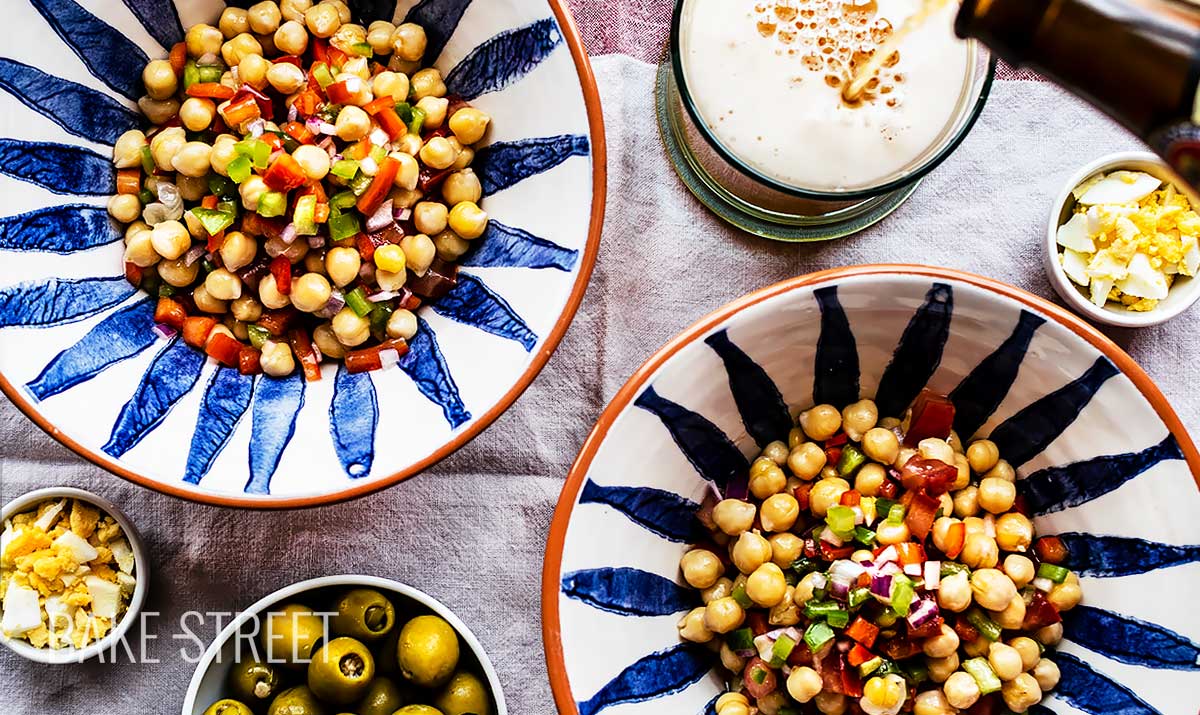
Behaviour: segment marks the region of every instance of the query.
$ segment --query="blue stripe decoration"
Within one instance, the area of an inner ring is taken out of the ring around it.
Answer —
[[[427,43],[424,58],[426,63],[431,64],[437,60],[449,39],[453,34],[467,8],[471,4],[471,0],[421,0],[407,14],[404,21],[421,25],[426,31]]]
[[[173,340],[156,356],[142,378],[133,395],[123,407],[113,427],[109,440],[102,448],[105,453],[118,459],[135,446],[161,423],[178,401],[192,389],[198,380],[206,358],[204,354],[194,349],[177,339]]]
[[[1061,673],[1061,680],[1054,693],[1060,699],[1072,706],[1091,715],[1163,715],[1123,685],[1096,671],[1083,661],[1068,653],[1056,652],[1051,659],[1058,665]]]
[[[1035,704],[1028,709],[1027,713],[1030,715],[1056,715],[1053,711],[1041,704]]]
[[[123,0],[124,3],[139,20],[148,33],[168,51],[177,43],[184,41],[184,32],[173,0]]]
[[[700,538],[702,530],[696,515],[699,505],[672,492],[648,487],[602,486],[589,479],[584,484],[579,499],[580,504],[591,503],[607,505],[618,511],[635,523],[668,540],[680,543],[693,543]]]
[[[634,568],[612,568],[607,567],[577,571],[566,574],[561,581],[561,592],[570,598],[581,601],[600,610],[624,616],[664,616],[688,610],[700,604],[698,592],[685,588],[662,576]]]
[[[533,138],[505,143],[495,143],[479,149],[473,166],[481,181],[484,194],[490,195],[512,186],[532,176],[552,169],[573,156],[587,156],[589,152],[589,139],[584,135],[560,135],[551,137]]]
[[[774,440],[785,440],[793,424],[785,402],[777,387],[765,370],[729,339],[727,329],[723,329],[705,338],[704,342],[712,348],[723,361],[728,377],[729,384],[744,425],[761,448]]]
[[[1080,605],[1063,614],[1064,636],[1077,644],[1117,661],[1133,665],[1157,669],[1200,671],[1200,646],[1184,636],[1160,625],[1089,606]]]
[[[509,227],[493,219],[488,224],[485,234],[480,238],[472,242],[472,248],[460,261],[460,266],[489,267],[513,267],[534,269],[553,268],[569,273],[578,262],[578,251],[566,248],[518,228]]]
[[[138,115],[107,95],[82,85],[59,78],[17,61],[0,57],[0,86],[21,100],[26,105],[45,116],[71,134],[100,143],[113,144],[125,131],[138,127]]]
[[[910,405],[935,372],[941,360],[943,349],[948,339],[953,308],[953,291],[950,285],[939,283],[933,283],[922,306],[918,309],[904,331],[891,360],[881,377],[875,400],[881,415],[900,415]]]
[[[1023,309],[1012,333],[996,350],[977,365],[950,394],[949,398],[955,406],[954,430],[963,440],[970,439],[996,410],[1014,383],[1023,360],[1038,328],[1047,321],[1042,317]]]
[[[334,447],[342,467],[350,478],[360,478],[368,475],[373,462],[375,436],[379,414],[378,401],[375,387],[368,373],[349,373],[343,363],[339,363],[334,385],[334,393],[329,411],[330,427]]]
[[[220,366],[214,372],[205,390],[189,451],[183,481],[192,484],[199,484],[229,441],[250,404],[254,386],[254,377],[240,374],[238,369]]]
[[[1112,491],[1164,460],[1183,460],[1183,455],[1173,436],[1168,434],[1161,442],[1139,452],[1102,456],[1062,466],[1050,467],[1034,473],[1019,482],[1018,486],[1032,514],[1041,515],[1052,513],[1091,501]],[[1000,454],[1007,454],[1002,446]]]
[[[1010,417],[992,431],[990,437],[1015,470],[1048,447],[1078,416],[1108,379],[1119,374],[1119,370],[1106,358],[1101,355],[1083,375],[1057,390],[1041,398]]]
[[[434,311],[443,316],[500,337],[520,343],[527,352],[533,351],[539,338],[508,303],[475,276],[464,272],[459,272],[456,285],[446,295],[430,305]]]
[[[412,380],[423,395],[441,407],[445,418],[452,428],[457,428],[471,418],[470,412],[466,409],[432,329],[423,319],[418,316],[418,331],[409,344],[409,352],[400,359],[399,366]]]
[[[60,254],[67,254],[113,243],[122,239],[122,235],[117,231],[104,208],[80,204],[44,208],[17,215],[0,218],[0,250],[49,252]]]
[[[562,43],[562,37],[553,18],[545,18],[525,26],[501,32],[475,48],[447,74],[445,81],[449,92],[470,100],[481,95],[501,90],[517,82],[534,69]]]
[[[0,138],[0,174],[45,188],[53,193],[63,195],[81,195],[108,196],[115,193],[115,170],[111,161],[90,150],[74,146],[49,142],[37,142]]]
[[[93,76],[127,98],[136,101],[142,94],[141,72],[149,60],[146,54],[122,33],[107,24],[71,0],[29,0],[36,10],[41,14],[57,34],[81,60]]]
[[[723,694],[724,696],[724,692],[718,692],[704,707],[702,711],[703,715],[716,715],[716,703]]]
[[[749,467],[747,459],[718,427],[701,415],[658,395],[652,386],[647,386],[643,393],[636,398],[635,405],[658,416],[686,457],[701,476],[717,485],[722,491],[734,476],[746,471]]]
[[[65,279],[52,278],[26,282],[0,289],[0,328],[13,326],[34,327],[50,326],[77,321],[100,312],[123,301],[137,290],[122,277],[105,278]]]
[[[251,444],[249,451],[250,477],[243,491],[249,494],[266,495],[270,493],[270,485],[284,450],[294,434],[297,415],[304,404],[305,382],[300,370],[284,378],[260,377],[253,398]]]
[[[394,17],[396,6],[395,0],[348,0],[348,4],[355,22],[360,23],[365,27],[372,22],[380,20],[391,21]]]
[[[829,404],[842,407],[858,400],[860,392],[860,369],[855,338],[837,294],[837,285],[814,290],[814,295],[821,313],[821,332],[816,345],[813,394],[815,404]]]
[[[98,323],[76,343],[57,354],[35,379],[25,386],[37,400],[44,400],[92,378],[107,367],[141,353],[155,343],[155,336],[151,329],[154,323],[155,301],[147,297],[131,305],[114,312]]]
[[[1069,565],[1079,576],[1104,577],[1116,577],[1140,574],[1159,569],[1200,562],[1200,545],[1179,546],[1149,541],[1139,538],[1110,536],[1070,532],[1057,535],[1070,552]]]
[[[578,703],[580,715],[594,715],[604,709],[614,705],[652,700],[681,691],[702,678],[712,668],[714,656],[703,647],[695,644],[685,643],[644,657],[626,668],[589,699]]]

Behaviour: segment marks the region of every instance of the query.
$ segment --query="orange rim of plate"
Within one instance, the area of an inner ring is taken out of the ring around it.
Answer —
[[[672,339],[638,368],[607,405],[571,467],[554,513],[547,542],[542,581],[542,618],[543,640],[552,691],[560,715],[578,715],[579,711],[568,680],[563,656],[559,607],[560,577],[565,537],[577,498],[595,456],[617,417],[623,412],[656,372],[682,349],[747,308],[797,289],[854,277],[880,275],[910,275],[953,280],[980,288],[1014,300],[1048,315],[1096,348],[1116,365],[1148,401],[1176,439],[1200,490],[1200,453],[1165,397],[1142,368],[1123,350],[1102,333],[1066,310],[1030,293],[995,280],[953,269],[903,264],[872,264],[826,270],[797,277],[758,290],[732,302],[703,317]]]
[[[541,371],[558,345],[572,321],[583,299],[598,253],[606,200],[606,146],[600,99],[597,84],[577,26],[564,0],[548,0],[575,65],[587,111],[592,167],[592,201],[588,235],[577,277],[562,312],[531,362],[512,387],[481,417],[431,454],[395,474],[357,486],[328,494],[267,500],[208,493],[183,488],[138,474],[105,455],[87,448],[61,431],[34,409],[28,398],[0,373],[0,390],[38,427],[83,458],[104,469],[146,488],[190,501],[221,506],[255,509],[284,509],[310,507],[339,503],[367,495],[394,485],[419,473],[440,461],[476,437],[515,402]]]

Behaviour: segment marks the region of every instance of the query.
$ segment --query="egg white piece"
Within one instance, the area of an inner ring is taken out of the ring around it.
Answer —
[[[1182,236],[1182,242],[1185,248],[1183,259],[1183,272],[1187,275],[1194,276],[1200,268],[1200,246],[1196,237],[1192,236]]]
[[[92,611],[95,616],[112,620],[116,618],[120,600],[120,588],[116,583],[110,582],[98,576],[87,576],[84,582],[92,599]]]
[[[1108,175],[1088,188],[1078,199],[1079,203],[1087,205],[1100,204],[1125,204],[1139,201],[1158,189],[1163,184],[1161,180],[1143,172],[1117,171]]]
[[[1117,288],[1126,294],[1141,298],[1162,299],[1167,297],[1169,286],[1164,275],[1156,269],[1152,267],[1148,256],[1140,252],[1135,254],[1128,267],[1128,272],[1125,278],[1116,282]]]
[[[37,628],[42,624],[41,613],[37,591],[26,587],[13,586],[7,589],[3,603],[3,617],[0,621],[0,630],[6,635],[12,637],[19,636]]]
[[[12,524],[11,521],[6,521],[3,532],[0,532],[0,555],[1,557],[11,541],[16,537],[17,533]]]
[[[65,499],[53,505],[39,518],[34,523],[35,527],[43,531],[48,531],[51,525],[54,521],[64,509],[67,503]]]
[[[1087,287],[1089,283],[1089,277],[1087,273],[1087,269],[1088,257],[1083,253],[1067,248],[1061,255],[1061,262],[1064,272],[1072,281],[1081,286]]]
[[[1094,253],[1096,249],[1095,244],[1088,232],[1089,219],[1083,214],[1074,214],[1071,219],[1058,228],[1056,239],[1058,244],[1070,250],[1086,253]]]
[[[1103,278],[1093,278],[1090,285],[1090,300],[1096,305],[1103,308],[1108,299],[1109,294],[1114,284],[1113,279]]]
[[[129,543],[124,539],[120,539],[112,542],[109,546],[121,572],[128,574],[132,573],[134,566],[135,558]]]
[[[85,540],[73,532],[67,531],[55,539],[54,543],[62,546],[66,548],[70,551],[75,562],[81,564],[95,560],[99,554],[98,551]]]
[[[1097,173],[1086,179],[1074,189],[1072,190],[1072,194],[1077,201],[1093,186],[1103,180],[1104,176],[1102,173]]]

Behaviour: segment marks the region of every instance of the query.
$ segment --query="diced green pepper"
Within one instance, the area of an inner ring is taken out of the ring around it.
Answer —
[[[897,501],[883,497],[877,497],[875,502],[876,514],[885,517],[890,511],[891,507],[897,504]]]
[[[347,306],[351,308],[358,316],[365,317],[373,310],[374,306],[366,297],[365,292],[361,286],[359,286],[345,294],[344,299]]]
[[[924,658],[916,658],[907,660],[900,665],[907,680],[913,685],[918,685],[929,679],[929,671]]]
[[[360,171],[353,179],[348,182],[348,186],[353,194],[360,197],[371,185],[373,181],[373,177],[369,176]]]
[[[780,634],[772,649],[772,657],[769,663],[774,667],[781,667],[787,660],[797,643],[786,634]]]
[[[369,155],[372,160],[376,162],[377,165],[381,164],[387,157],[387,152],[385,148],[381,146],[373,146]]]
[[[834,632],[830,626],[822,621],[814,621],[808,627],[805,632],[804,637],[805,642],[814,653],[820,650],[821,647],[834,638]]]
[[[199,69],[194,60],[188,60],[185,64],[183,75],[183,88],[185,93],[193,85],[200,82],[200,76]]]
[[[208,178],[208,186],[211,193],[219,197],[231,196],[235,190],[235,184],[228,178],[212,172]]]
[[[170,297],[176,294],[176,289],[169,284],[163,282],[158,288],[158,297]]]
[[[360,223],[358,217],[352,213],[347,213],[336,216],[331,216],[328,222],[331,240],[338,241],[355,236],[360,232]]]
[[[315,195],[306,195],[297,198],[294,209],[293,220],[298,235],[308,236],[317,234],[318,228],[315,222],[315,212],[317,200]]]
[[[233,224],[235,219],[234,215],[216,209],[194,208],[191,211],[193,215],[203,226],[209,235],[215,235]]]
[[[347,181],[352,180],[359,171],[360,165],[358,161],[349,159],[343,159],[334,163],[330,169],[330,173]]]
[[[1045,578],[1055,583],[1063,583],[1066,579],[1070,572],[1067,568],[1046,562],[1041,562],[1037,571],[1037,576],[1041,578]]]
[[[899,674],[902,672],[897,663],[891,659],[881,658],[881,662],[874,675],[881,677],[890,674]]]
[[[327,64],[323,62],[318,62],[311,68],[311,74],[317,81],[322,90],[326,89],[329,85],[334,83],[335,80]]]
[[[758,665],[758,667],[751,668],[750,676],[754,683],[760,685],[765,681],[768,670]]]
[[[343,191],[331,197],[329,201],[331,210],[336,211],[341,211],[355,206],[357,202],[357,198],[352,191]]]
[[[203,83],[219,83],[226,70],[223,65],[197,65],[199,81]]]
[[[240,204],[231,200],[227,200],[218,202],[217,210],[227,213],[236,217],[239,213],[239,208]]]
[[[376,335],[382,335],[385,333],[387,324],[395,309],[390,303],[384,302],[375,304],[374,310],[370,313],[370,320],[371,332]]]
[[[286,195],[281,192],[271,191],[266,191],[259,197],[257,213],[264,217],[276,217],[285,215],[287,200]]]
[[[915,591],[912,580],[897,573],[893,578],[890,601],[892,609],[900,616],[907,616],[910,607],[915,597]]]
[[[753,642],[754,635],[750,627],[745,627],[733,631],[726,636],[726,643],[731,651],[742,651],[753,650],[755,646]]]
[[[790,568],[794,571],[802,576],[812,572],[817,571],[820,567],[816,561],[803,556],[801,556],[794,561]]]
[[[827,508],[826,522],[830,529],[842,540],[847,540],[853,537],[855,532],[855,521],[856,515],[852,508],[841,505],[834,505]]]
[[[254,138],[247,138],[235,144],[235,150],[239,155],[249,157],[253,163],[254,167],[261,170],[267,168],[271,152],[271,146],[265,142]]]
[[[142,146],[140,153],[141,163],[143,171],[148,175],[153,174],[156,168],[156,164],[153,158],[152,152],[149,146]]]
[[[401,102],[396,104],[396,111],[401,120],[406,124],[410,133],[419,134],[426,118],[426,113],[421,109],[412,105],[407,102]]]
[[[865,462],[867,458],[863,452],[851,444],[846,444],[843,448],[837,466],[837,471],[843,478],[848,477],[856,472]]]
[[[875,620],[875,623],[882,628],[887,628],[893,626],[899,620],[899,616],[892,608],[885,608]]]
[[[138,195],[140,201],[144,206],[154,202],[157,200],[153,192],[152,192],[147,189],[142,189]]]
[[[840,610],[829,613],[826,618],[827,622],[831,627],[838,628],[845,628],[849,623],[849,612],[844,610]]]
[[[962,663],[962,669],[974,678],[983,696],[1000,690],[1002,686],[1001,681],[987,660],[982,657],[975,657]]]
[[[906,514],[906,508],[901,504],[896,503],[892,505],[889,509],[886,521],[893,524],[898,524],[903,522]]]
[[[858,666],[860,677],[866,678],[869,675],[881,667],[883,663],[883,659],[876,655],[875,657],[863,663]]]
[[[804,611],[806,616],[811,619],[822,618],[828,618],[832,614],[840,612],[845,613],[842,609],[840,604],[834,601],[820,601],[813,599],[805,604]]]
[[[205,258],[200,262],[201,270],[205,276],[206,275],[217,269],[216,268],[216,264],[209,258]]]
[[[369,43],[363,42],[351,44],[351,53],[364,57],[372,57],[374,53],[373,49]]]
[[[940,572],[940,578],[946,578],[961,573],[969,573],[969,567],[959,563],[947,560],[943,560],[941,563]]]
[[[967,621],[979,631],[981,635],[993,642],[1000,640],[1002,630],[1000,626],[987,615],[979,608],[972,607],[968,610],[966,615]]]
[[[877,536],[876,532],[863,526],[857,526],[854,531],[854,539],[859,542],[868,547],[874,546]]]
[[[271,338],[271,334],[268,330],[257,325],[252,324],[247,326],[249,340],[252,346],[259,349]]]
[[[227,169],[228,174],[231,180],[237,184],[245,182],[252,175],[252,163],[250,158],[246,156],[238,156],[229,163]]]
[[[739,583],[734,588],[730,596],[744,609],[751,608],[754,604],[746,592],[744,583]]]
[[[871,596],[870,589],[863,587],[851,590],[848,597],[848,606],[851,608],[855,608],[870,600]]]

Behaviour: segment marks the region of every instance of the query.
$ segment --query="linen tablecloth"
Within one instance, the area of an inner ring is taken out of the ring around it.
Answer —
[[[149,662],[37,667],[0,648],[0,709],[8,715],[177,713],[194,667],[179,652],[196,657],[196,643],[171,640],[183,611],[233,611],[294,580],[334,573],[370,573],[405,581],[444,601],[473,628],[496,664],[513,715],[543,715],[555,711],[542,654],[539,587],[543,554],[550,518],[567,470],[600,411],[632,372],[665,341],[707,312],[747,292],[813,270],[870,262],[914,262],[958,268],[994,277],[1046,297],[1054,297],[1042,270],[1041,243],[1051,197],[1078,166],[1106,152],[1138,146],[1128,134],[1049,84],[1006,71],[971,135],[895,214],[871,229],[843,240],[819,245],[779,245],[738,232],[715,219],[685,190],[665,158],[654,119],[653,84],[667,25],[670,2],[575,0],[577,17],[592,53],[606,117],[608,148],[608,208],[599,261],[584,302],[556,354],[525,394],[481,436],[424,475],[353,503],[296,512],[245,512],[195,505],[134,486],[85,462],[37,429],[6,401],[0,401],[0,502],[42,485],[75,485],[107,495],[136,520],[150,548],[153,569],[147,611],[163,614],[147,622]],[[1108,332],[1152,375],[1193,433],[1200,427],[1200,406],[1192,387],[1200,381],[1199,310],[1158,328]],[[218,628],[212,619],[194,632],[207,644]]]

